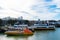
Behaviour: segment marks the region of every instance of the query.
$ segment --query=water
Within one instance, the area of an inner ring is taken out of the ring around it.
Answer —
[[[30,36],[8,36],[4,34],[0,34],[0,40],[60,40],[60,28],[56,28],[56,30],[46,30],[38,31],[34,32],[34,35]]]

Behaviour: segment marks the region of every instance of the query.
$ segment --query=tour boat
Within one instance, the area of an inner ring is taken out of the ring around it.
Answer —
[[[44,30],[44,29],[48,30],[46,29],[50,30],[54,30],[55,28],[55,26],[53,25],[47,25],[43,24],[45,25],[39,24],[35,24],[31,27],[34,27],[35,30]]]

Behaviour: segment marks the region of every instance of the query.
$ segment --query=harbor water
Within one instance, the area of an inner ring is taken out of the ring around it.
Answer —
[[[60,40],[60,28],[56,28],[56,30],[45,30],[35,31],[33,35],[29,36],[8,36],[5,34],[0,34],[0,40]]]

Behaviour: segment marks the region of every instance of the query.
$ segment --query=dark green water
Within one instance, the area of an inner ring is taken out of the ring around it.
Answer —
[[[33,34],[35,35],[29,36],[8,36],[4,34],[0,34],[0,40],[60,40],[60,28],[56,28],[56,30],[49,30],[37,31]]]

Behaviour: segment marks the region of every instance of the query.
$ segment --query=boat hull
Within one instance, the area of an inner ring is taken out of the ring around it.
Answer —
[[[55,28],[36,28],[33,30],[55,30]]]
[[[32,33],[27,33],[16,31],[9,31],[4,33],[10,36],[15,36],[20,35],[18,36],[23,35],[33,35],[33,31]]]

